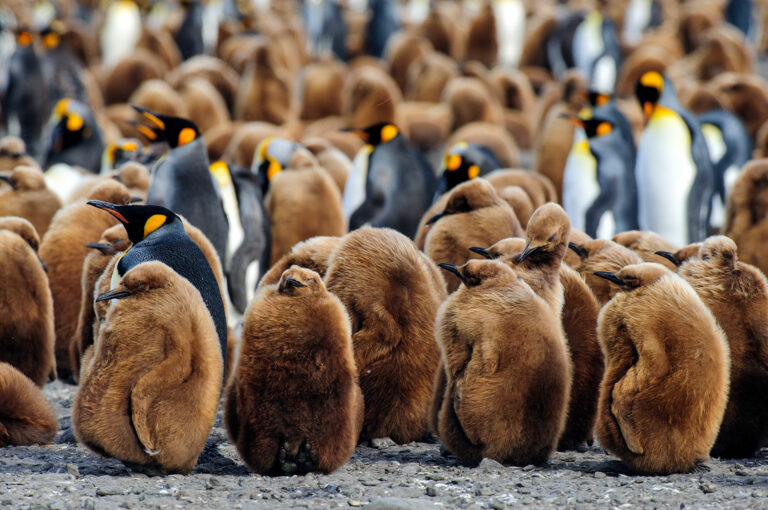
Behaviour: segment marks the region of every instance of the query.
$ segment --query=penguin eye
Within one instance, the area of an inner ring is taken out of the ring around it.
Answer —
[[[555,239],[557,235],[557,233],[553,233],[547,240],[547,242],[553,242]]]

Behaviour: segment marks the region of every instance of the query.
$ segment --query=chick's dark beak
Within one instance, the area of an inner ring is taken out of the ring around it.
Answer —
[[[455,264],[445,263],[439,263],[438,266],[443,269],[452,273],[455,275],[466,285],[466,280],[463,274],[459,271],[457,266]]]
[[[108,252],[112,250],[112,246],[107,244],[94,242],[95,243],[88,243],[84,245],[88,248],[95,249],[96,249],[106,254]]]
[[[436,222],[443,217],[450,214],[450,213],[449,213],[445,211],[442,212],[437,214],[431,218],[426,222],[426,225],[430,225]]]
[[[306,285],[290,276],[287,276],[285,280],[285,287],[287,288],[291,288],[293,287],[298,288],[302,288],[306,287]]]
[[[674,264],[675,266],[679,266],[680,264],[671,252],[663,251],[656,251],[655,254],[664,258],[668,260]]]
[[[527,258],[536,253],[542,249],[542,246],[532,247],[530,241],[526,246],[523,252],[519,255],[517,259],[517,263],[521,263]]]
[[[479,247],[470,247],[469,250],[482,256],[487,259],[493,259],[493,258],[489,252],[485,248]]]
[[[95,300],[95,302],[99,302],[106,301],[113,299],[120,299],[125,298],[131,295],[131,293],[126,291],[120,291],[116,289],[115,290],[109,291],[98,296]]]
[[[13,188],[15,189],[14,183],[11,177],[6,175],[0,175],[0,179],[8,184]]]
[[[574,243],[573,242],[569,242],[568,244],[568,248],[572,250],[574,252],[582,259],[586,258],[587,253],[586,250],[585,250]]]
[[[617,277],[614,273],[606,271],[598,271],[593,274],[599,277],[610,281],[620,286],[625,285],[625,282],[621,279]]]

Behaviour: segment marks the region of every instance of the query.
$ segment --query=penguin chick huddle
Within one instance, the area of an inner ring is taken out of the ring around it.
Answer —
[[[54,378],[78,385],[71,418],[77,442],[147,474],[190,473],[205,446],[220,408],[230,440],[249,469],[267,476],[333,472],[348,461],[359,443],[387,437],[399,444],[437,440],[463,464],[478,465],[484,457],[512,465],[545,464],[555,451],[580,450],[596,442],[636,474],[688,473],[712,457],[747,458],[768,445],[768,251],[768,97],[768,85],[755,69],[768,44],[750,37],[768,16],[747,16],[715,0],[669,8],[650,2],[524,2],[517,0],[410,2],[316,2],[130,1],[47,0],[0,5],[0,446],[51,443],[57,422],[40,389]]]

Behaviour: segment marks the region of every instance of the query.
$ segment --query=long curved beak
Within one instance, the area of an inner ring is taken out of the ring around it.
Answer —
[[[466,280],[463,275],[458,269],[458,268],[455,264],[445,263],[439,263],[438,266],[443,269],[452,273],[455,275],[466,285]]]
[[[626,285],[624,281],[617,277],[616,277],[614,273],[606,271],[598,271],[593,273],[599,277],[610,281],[620,286]]]
[[[287,276],[285,280],[286,286],[287,288],[294,287],[298,288],[302,288],[306,287],[306,285],[290,276]]]
[[[489,252],[485,248],[479,247],[470,247],[469,250],[482,256],[487,259],[493,259],[493,258]]]
[[[97,200],[89,200],[87,204],[106,211],[113,215],[117,219],[124,224],[128,224],[129,222],[122,214],[115,209],[117,206],[111,203]]]
[[[96,249],[100,251],[105,254],[109,253],[108,252],[113,250],[112,246],[108,244],[100,243],[94,242],[96,243],[88,243],[84,245],[88,248],[95,249]]]
[[[680,263],[679,262],[674,256],[671,252],[663,251],[656,251],[655,254],[664,258],[668,260],[677,267],[679,267]]]

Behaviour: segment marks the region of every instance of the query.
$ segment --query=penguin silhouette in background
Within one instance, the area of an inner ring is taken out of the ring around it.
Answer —
[[[620,46],[613,21],[607,18],[597,9],[588,13],[574,31],[572,46],[574,65],[589,79],[590,87],[604,93],[613,93],[620,63]]]
[[[588,116],[592,115],[592,111],[599,109],[600,116],[609,119],[620,133],[626,144],[627,148],[631,150],[631,160],[634,162],[636,155],[636,146],[635,139],[632,127],[628,119],[618,107],[613,95],[600,92],[596,90],[590,90],[588,93],[589,113],[583,109],[580,113],[584,113]]]
[[[707,235],[712,199],[715,189],[715,176],[707,145],[698,122],[692,114],[680,106],[673,84],[656,71],[650,71],[643,74],[636,85],[635,93],[644,113],[647,123],[638,146],[635,170],[638,193],[638,209],[639,229],[654,231],[671,243],[680,246],[704,239]]]
[[[33,33],[27,28],[21,27],[16,29],[16,48],[11,57],[8,67],[8,79],[6,89],[3,94],[0,109],[2,124],[7,135],[19,137],[25,142],[28,154],[39,159],[42,148],[40,143],[43,129],[50,113],[48,86],[46,82],[43,63],[36,50]]]
[[[392,0],[369,0],[368,5],[370,12],[370,18],[365,33],[365,41],[364,46],[367,54],[371,55],[377,58],[382,58],[388,41],[391,36],[400,29],[400,24],[398,20],[397,3]]]
[[[163,206],[183,216],[193,225],[201,230],[214,246],[223,265],[227,259],[228,225],[219,187],[209,169],[209,162],[205,143],[196,125],[187,119],[162,115],[134,105],[137,111],[152,124],[152,128],[139,129],[142,133],[149,132],[166,141],[171,148],[165,157],[160,159],[153,168],[147,204]],[[224,266],[225,272],[230,268]]]
[[[307,44],[310,53],[315,59],[331,52],[341,61],[346,61],[347,57],[346,41],[347,31],[342,5],[336,0],[310,0],[303,3],[303,15],[307,32]]]
[[[508,68],[517,69],[525,40],[526,13],[525,4],[522,0],[496,0],[492,3],[497,27],[498,57],[500,65]]]
[[[93,112],[88,105],[76,100],[65,98],[58,101],[54,108],[51,120],[46,130],[44,169],[58,163],[79,167],[93,173],[99,173],[101,169],[101,160],[104,149],[104,142]]]
[[[633,145],[625,140],[624,135],[614,123],[610,110],[602,110],[601,106],[593,112],[590,118],[580,117],[570,117],[571,121],[584,130],[587,139],[576,142],[566,162],[563,180],[563,206],[572,222],[573,228],[584,231],[592,238],[609,238],[616,233],[638,228],[638,214],[637,191],[634,172]]]
[[[111,277],[111,290],[115,287],[123,276],[132,268],[143,262],[155,260],[162,262],[191,282],[200,293],[205,304],[213,319],[220,344],[225,368],[227,351],[227,328],[225,308],[216,278],[202,251],[186,233],[181,219],[172,211],[163,207],[152,205],[117,205],[92,199],[87,204],[106,211],[122,223],[133,246],[121,255]]]
[[[137,3],[133,0],[115,0],[109,4],[104,13],[104,20],[100,37],[100,42],[102,65],[107,68],[111,68],[124,57],[130,55],[140,38],[142,31],[142,23],[141,14]]]
[[[659,1],[655,0],[630,0],[625,11],[623,27],[623,39],[626,44],[633,46],[637,45],[641,40],[646,30],[660,26],[662,22],[662,9]]]
[[[86,104],[90,100],[83,80],[83,65],[79,59],[62,40],[65,29],[62,21],[54,20],[44,29],[40,33],[40,37],[43,48],[42,60],[46,70],[50,91],[50,100],[52,104],[63,98],[71,98]]]
[[[725,209],[726,199],[731,188],[740,173],[743,166],[751,159],[752,145],[749,135],[742,121],[734,114],[725,110],[711,110],[697,116],[714,167],[715,179],[715,192],[712,203],[712,215],[710,219],[710,227],[722,228],[725,220]]]
[[[343,195],[344,214],[348,219],[350,231],[367,224],[373,227],[387,227],[392,228],[412,238],[416,231],[421,217],[432,201],[437,185],[437,179],[428,161],[400,132],[394,124],[380,123],[367,128],[350,130],[366,143],[355,157],[353,170],[349,175]]]
[[[435,201],[441,195],[449,191],[459,184],[499,169],[501,165],[492,150],[485,146],[463,142],[459,142],[446,151],[443,161],[443,165],[438,178],[438,185],[435,197]]]
[[[182,23],[174,37],[176,43],[181,53],[183,60],[187,60],[197,55],[201,55],[204,51],[203,30],[203,7],[200,0],[181,0],[180,4],[184,12],[184,17]]]
[[[263,204],[262,192],[257,177],[248,169],[228,166],[222,161],[217,161],[211,164],[211,171],[218,182],[229,226],[228,245],[227,249],[229,258],[225,263],[229,270],[227,277],[227,287],[232,305],[242,314],[255,295],[257,282],[269,266],[269,259],[271,251],[269,218]]]
[[[582,11],[575,11],[560,19],[558,21],[551,35],[547,41],[546,53],[548,66],[554,76],[559,79],[570,69],[575,67],[572,44],[574,40],[576,30],[586,17],[586,12]]]

